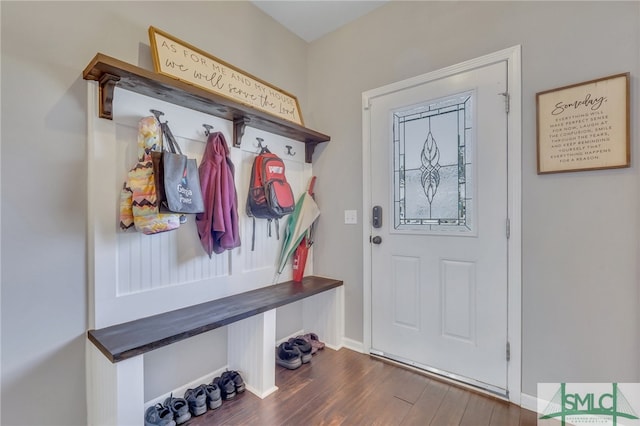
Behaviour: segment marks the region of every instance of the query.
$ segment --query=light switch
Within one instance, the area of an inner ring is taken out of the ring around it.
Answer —
[[[344,223],[347,224],[357,224],[357,210],[345,210],[344,213]]]

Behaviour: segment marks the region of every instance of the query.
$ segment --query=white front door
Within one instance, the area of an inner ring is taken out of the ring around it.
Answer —
[[[371,352],[470,383],[501,394],[507,394],[508,240],[507,110],[506,102],[508,61],[500,61],[436,79],[420,82],[370,98],[368,108],[370,132],[370,213],[379,205],[380,221],[371,220]]]

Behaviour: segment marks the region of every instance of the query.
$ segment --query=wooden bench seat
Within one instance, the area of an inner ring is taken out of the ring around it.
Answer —
[[[308,276],[300,283],[289,281],[164,313],[96,330],[88,330],[88,339],[113,363],[121,361],[179,341],[241,320],[305,298],[340,286],[344,283],[338,280],[314,276]]]

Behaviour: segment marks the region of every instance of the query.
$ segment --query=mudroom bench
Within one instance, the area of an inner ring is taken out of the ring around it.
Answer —
[[[336,327],[339,305],[335,292],[344,283],[339,280],[309,275],[300,283],[289,281],[183,308],[99,329],[88,330],[87,335],[93,349],[88,352],[97,373],[89,387],[103,394],[94,414],[93,424],[110,424],[127,425],[140,424],[143,417],[144,397],[144,353],[223,326],[228,326],[228,368],[242,371],[248,390],[260,397],[265,397],[276,390],[275,375],[276,308],[305,299],[313,300],[305,309],[305,329],[311,329],[325,337],[327,344],[339,346],[339,333]]]
[[[136,152],[138,120],[154,110],[162,111],[171,122],[174,135],[183,141],[186,153],[196,159],[202,154],[207,134],[202,127],[223,133],[231,143],[230,156],[236,167],[237,188],[248,188],[251,164],[257,150],[255,140],[267,140],[269,148],[286,161],[288,181],[302,193],[313,175],[312,158],[316,145],[330,141],[330,137],[291,121],[161,73],[148,70],[98,53],[83,71],[83,78],[87,80],[88,180],[87,202],[89,299],[87,353],[87,408],[89,425],[143,425],[144,407],[164,399],[165,395],[145,395],[145,374],[148,382],[177,361],[158,351],[144,359],[146,353],[221,327],[226,328],[211,340],[222,344],[226,335],[226,364],[218,367],[241,371],[248,390],[262,398],[275,391],[276,308],[299,301],[302,314],[299,331],[314,331],[330,348],[342,347],[344,317],[342,281],[314,276],[305,277],[302,283],[287,282],[255,289],[261,283],[269,282],[276,272],[274,257],[280,248],[278,239],[262,239],[258,250],[233,250],[209,259],[201,250],[193,220],[179,230],[150,237],[135,233],[121,233],[114,221],[115,206]],[[267,235],[267,221],[256,224],[246,215],[240,215],[239,222],[245,248],[254,228]],[[281,310],[282,318],[300,318],[299,311],[292,313]],[[154,385],[148,385],[147,393],[160,392]],[[184,342],[184,347],[198,346],[194,340]],[[308,262],[308,273],[313,273],[313,262]],[[242,292],[227,297],[235,289]],[[180,393],[182,388],[166,391]]]

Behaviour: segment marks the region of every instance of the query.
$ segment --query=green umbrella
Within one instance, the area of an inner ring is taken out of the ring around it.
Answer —
[[[283,238],[279,261],[278,274],[282,273],[288,260],[293,254],[303,238],[321,213],[313,197],[313,188],[316,178],[315,176],[310,179],[308,190],[302,194],[296,204],[294,211],[289,215]]]

